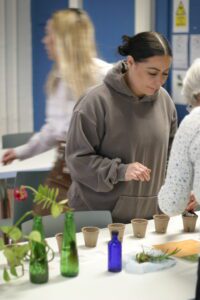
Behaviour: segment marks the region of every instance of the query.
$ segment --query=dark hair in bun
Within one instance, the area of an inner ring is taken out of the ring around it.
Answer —
[[[150,32],[142,32],[132,37],[125,35],[122,38],[123,44],[118,47],[118,51],[120,55],[124,56],[131,55],[134,59],[136,62],[140,62],[150,57],[154,56],[158,56],[167,55],[172,56],[172,51],[170,46],[166,38],[161,34],[157,32],[153,32],[149,31]]]

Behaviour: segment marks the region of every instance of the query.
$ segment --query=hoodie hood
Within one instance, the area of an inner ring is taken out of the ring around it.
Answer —
[[[159,91],[155,93],[155,94],[151,96],[147,96],[145,95],[144,97],[140,98],[134,94],[130,88],[128,86],[125,80],[124,74],[125,74],[128,69],[127,66],[126,61],[121,61],[117,63],[116,64],[107,74],[104,80],[104,83],[109,86],[113,89],[118,93],[125,95],[132,98],[131,100],[133,101],[150,102],[154,101],[157,99],[159,92]]]

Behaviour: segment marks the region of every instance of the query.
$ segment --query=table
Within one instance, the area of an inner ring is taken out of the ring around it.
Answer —
[[[17,174],[17,172],[28,171],[46,171],[50,170],[53,166],[56,156],[56,149],[52,149],[41,154],[35,156],[31,158],[23,160],[15,160],[10,164],[6,165],[2,165],[1,160],[3,155],[6,150],[7,149],[0,149],[0,184],[5,185],[7,184],[6,180],[8,179],[15,178]],[[5,218],[10,217],[10,212],[8,200],[4,201],[1,203],[1,207],[2,213],[1,211],[2,218]]]
[[[17,160],[13,161],[11,164],[3,166],[1,162],[0,165],[0,179],[2,179],[15,178],[17,173],[17,172],[24,171],[47,171],[51,169],[55,160],[56,150],[52,149],[43,153],[27,159],[21,161]],[[0,149],[0,162],[3,155],[3,153],[7,150],[5,149]]]
[[[127,273],[124,269],[119,273],[111,273],[107,272],[107,243],[110,239],[108,228],[101,230],[96,248],[85,248],[82,233],[77,233],[77,241],[80,265],[80,273],[78,277],[72,278],[65,278],[60,275],[59,266],[59,257],[55,238],[49,238],[48,242],[57,253],[53,261],[49,263],[50,278],[48,283],[43,285],[35,285],[30,283],[28,277],[28,266],[26,266],[27,271],[24,277],[13,281],[8,284],[0,282],[0,291],[1,299],[29,300],[42,299],[54,300],[58,298],[61,299],[86,300],[183,300],[188,300],[194,297],[195,292],[196,280],[197,264],[179,259],[177,259],[177,264],[172,268],[152,273],[147,273],[140,275]],[[126,225],[125,236],[123,242],[123,256],[128,253],[142,250],[141,245],[149,246],[169,241],[173,241],[188,239],[199,239],[199,231],[187,234],[182,232],[182,221],[181,216],[170,218],[167,234],[156,234],[153,221],[149,221],[145,239],[137,239],[133,237],[131,224]],[[197,228],[199,228],[200,220],[197,220]],[[0,260],[2,264],[2,254],[0,254]]]

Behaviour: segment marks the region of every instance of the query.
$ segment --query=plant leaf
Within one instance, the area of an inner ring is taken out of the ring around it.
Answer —
[[[141,252],[136,254],[136,261],[140,263],[149,262],[159,262],[165,260],[170,259],[170,256],[174,255],[180,251],[180,249],[176,248],[174,250],[170,252],[167,250],[161,254],[156,254],[158,255],[153,254],[149,251],[144,251],[144,250]]]
[[[12,244],[14,245],[7,245],[9,246],[5,248],[3,252],[4,256],[6,257],[8,262],[10,265],[11,266],[16,266],[21,264],[21,259],[17,254],[17,247],[19,247],[19,245],[18,245]]]
[[[68,199],[63,199],[65,200],[59,201],[59,204],[64,204],[68,203]]]
[[[9,282],[10,281],[10,277],[8,272],[6,268],[4,268],[3,275],[3,277],[4,281]]]
[[[13,276],[18,277],[17,270],[16,272],[16,267],[15,266],[11,266],[10,268],[10,272]]]
[[[188,261],[193,262],[198,262],[199,258],[199,255],[197,254],[192,254],[194,255],[190,255],[182,257],[181,258]]]
[[[1,226],[0,229],[1,230],[13,240],[16,241],[20,240],[22,236],[22,232],[21,231],[18,227],[14,226]]]
[[[61,206],[57,203],[53,203],[52,207],[51,208],[51,213],[54,218],[56,218],[61,214],[63,210]]]
[[[4,243],[3,238],[0,238],[0,252],[4,247],[5,246]]]
[[[30,245],[27,243],[25,244],[20,245],[22,244],[18,245],[17,244],[15,250],[15,254],[20,260],[24,259],[24,258],[27,254],[30,249]]]
[[[0,226],[0,230],[4,233],[7,234],[9,231],[10,230],[12,229],[12,226]]]
[[[41,234],[37,231],[35,230],[33,231],[28,235],[28,239],[36,242],[42,242]]]
[[[22,233],[20,229],[14,226],[13,225],[12,229],[8,234],[8,235],[12,240],[16,242],[17,241],[21,239],[22,237]]]

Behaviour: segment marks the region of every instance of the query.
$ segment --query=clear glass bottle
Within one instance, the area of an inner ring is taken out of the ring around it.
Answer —
[[[193,300],[199,300],[200,298],[200,257],[198,260],[197,278],[196,286],[195,299]]]
[[[113,272],[120,272],[122,269],[122,246],[121,241],[118,240],[118,231],[112,231],[112,238],[110,242],[108,244],[108,271]]]
[[[65,214],[65,221],[63,237],[61,253],[61,257],[60,264],[61,275],[65,277],[73,277],[78,275],[79,269],[78,255],[77,251],[76,240],[76,233],[74,220],[74,216],[72,211],[67,211]]]
[[[32,241],[32,246],[30,260],[29,271],[30,281],[33,283],[42,284],[40,283],[45,283],[47,282],[49,277],[48,268],[47,254],[46,249],[44,237],[44,233],[42,221],[42,217],[37,215],[35,215],[33,221],[33,230],[35,230],[39,232],[41,236],[43,243],[44,244]]]

